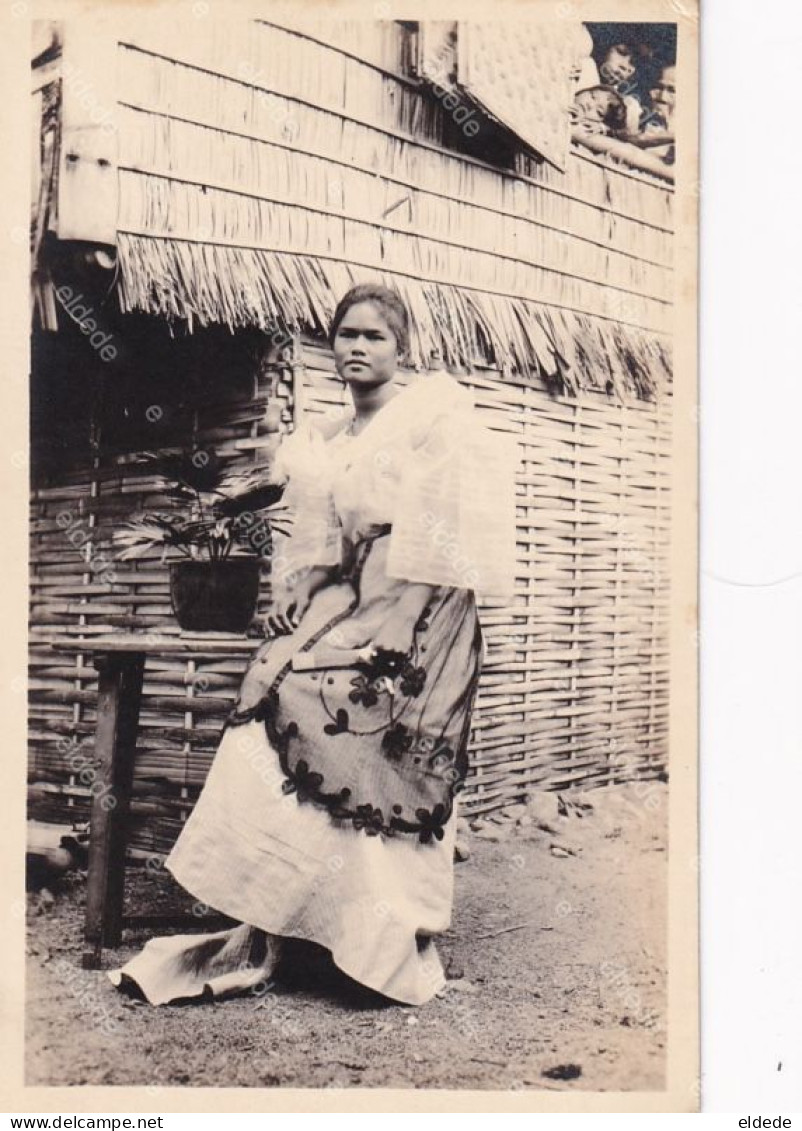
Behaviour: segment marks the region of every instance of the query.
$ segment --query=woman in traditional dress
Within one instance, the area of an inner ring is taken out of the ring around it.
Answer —
[[[442,989],[446,978],[431,937],[448,928],[451,920],[456,797],[468,768],[466,750],[483,649],[474,593],[508,594],[514,581],[514,455],[508,438],[479,422],[468,391],[446,373],[428,374],[402,389],[396,371],[408,347],[408,312],[394,291],[364,284],[349,291],[337,306],[330,332],[337,372],[349,388],[354,409],[320,429],[300,425],[279,447],[273,472],[294,514],[292,533],[273,560],[274,603],[267,621],[268,637],[249,665],[200,798],[165,863],[178,882],[199,900],[241,923],[226,931],[155,938],[110,979],[121,988],[135,983],[151,1004],[247,991],[272,976],[285,938],[307,939],[327,949],[339,969],[362,985],[399,1002],[421,1005]]]

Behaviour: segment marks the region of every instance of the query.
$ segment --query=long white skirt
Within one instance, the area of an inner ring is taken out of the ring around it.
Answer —
[[[200,798],[165,863],[178,882],[199,901],[241,922],[242,926],[212,934],[176,935],[152,939],[126,966],[108,973],[116,986],[126,978],[135,981],[152,1005],[199,996],[245,992],[270,973],[274,962],[274,941],[259,933],[314,941],[329,950],[336,965],[354,980],[392,999],[409,1004],[423,1004],[446,984],[443,969],[431,936],[449,928],[453,898],[453,855],[456,809],[446,825],[444,840],[424,843],[405,833],[389,839],[335,824],[328,812],[282,791],[283,776],[262,722],[253,722],[225,731]]]

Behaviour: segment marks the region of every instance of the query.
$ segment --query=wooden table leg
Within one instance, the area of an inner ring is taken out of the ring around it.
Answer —
[[[127,823],[129,810],[145,655],[140,653],[98,653],[93,661],[99,672],[95,753],[97,779],[92,792],[85,929],[86,950],[83,960],[84,967],[95,969],[100,966],[102,946],[119,946],[121,938]]]

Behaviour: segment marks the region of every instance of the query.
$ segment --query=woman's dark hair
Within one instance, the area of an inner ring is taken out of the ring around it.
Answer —
[[[379,284],[359,284],[350,289],[339,301],[331,322],[329,332],[329,343],[333,344],[339,326],[346,314],[353,306],[368,301],[377,307],[395,336],[399,352],[403,355],[407,354],[409,343],[409,316],[404,303],[396,292]]]

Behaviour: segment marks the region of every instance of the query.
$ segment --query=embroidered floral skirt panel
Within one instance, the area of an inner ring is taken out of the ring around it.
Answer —
[[[444,984],[443,970],[431,937],[450,926],[453,895],[454,791],[460,785],[467,765],[465,749],[480,662],[481,640],[472,594],[464,590],[437,588],[419,621],[411,660],[390,676],[368,666],[295,671],[290,660],[295,652],[366,645],[405,583],[387,580],[383,560],[387,540],[379,535],[357,546],[346,579],[317,593],[295,634],[266,643],[253,658],[200,798],[165,864],[180,884],[196,898],[243,923],[229,931],[155,938],[124,967],[109,974],[117,985],[124,974],[137,982],[153,1005],[195,996],[248,990],[270,967],[270,935],[311,940],[329,949],[337,966],[355,980],[395,1000],[418,1005],[430,999]]]

